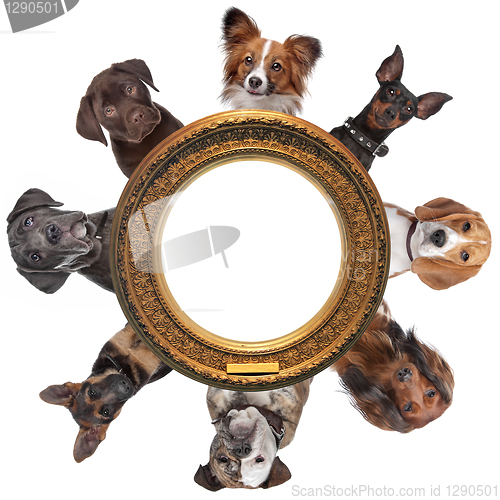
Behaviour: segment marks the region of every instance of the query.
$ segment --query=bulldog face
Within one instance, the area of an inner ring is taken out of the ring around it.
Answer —
[[[210,454],[210,468],[223,486],[233,488],[256,488],[263,484],[269,477],[277,452],[276,440],[266,420],[256,408],[250,407],[244,410],[232,410],[217,424],[217,434],[212,443]]]

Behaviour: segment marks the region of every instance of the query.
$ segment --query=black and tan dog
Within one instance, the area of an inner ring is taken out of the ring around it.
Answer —
[[[329,133],[342,142],[356,157],[368,172],[375,156],[385,156],[388,152],[388,148],[384,143],[385,139],[396,129],[406,124],[411,118],[416,117],[424,120],[437,113],[447,101],[453,98],[445,93],[431,92],[416,98],[400,81],[402,76],[404,63],[402,51],[397,45],[394,53],[383,61],[376,74],[380,87],[368,105],[354,118],[348,118],[343,125],[332,129]]]
[[[17,266],[17,271],[34,286],[45,293],[53,293],[61,288],[71,273],[77,272],[109,291],[113,291],[113,286],[110,269],[109,254],[110,234],[115,208],[87,215],[80,211],[65,211],[54,208],[64,205],[54,200],[45,192],[35,187],[25,192],[19,199],[7,219],[8,224],[7,233],[12,256]]]
[[[279,485],[290,479],[291,473],[284,463],[277,457],[278,450],[287,446],[294,438],[297,426],[309,394],[311,379],[281,389],[259,392],[248,392],[232,391],[210,387],[207,394],[208,409],[217,433],[210,446],[210,458],[208,464],[199,467],[194,479],[200,485],[209,490],[215,491],[225,488],[267,488]]]
[[[78,463],[90,457],[105,438],[109,425],[119,415],[124,404],[144,386],[160,379],[172,370],[157,358],[143,343],[135,333],[131,326],[127,324],[123,329],[112,337],[102,348],[93,366],[91,375],[81,383],[70,383],[50,386],[40,393],[41,399],[48,403],[67,407],[80,428],[74,447],[74,458]]]
[[[145,62],[139,59],[132,59],[121,63],[117,63],[95,76],[81,101],[76,124],[77,132],[86,139],[98,141],[107,146],[107,141],[101,126],[109,132],[113,152],[118,165],[124,174],[129,178],[142,159],[159,143],[184,125],[162,106],[153,102],[146,84],[158,91],[153,82],[150,71]]]

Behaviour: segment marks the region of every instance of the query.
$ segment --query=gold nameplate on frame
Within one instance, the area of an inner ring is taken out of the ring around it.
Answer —
[[[246,364],[226,364],[226,372],[229,374],[244,374],[249,375],[254,374],[260,376],[264,374],[272,374],[279,373],[279,363],[250,363]]]
[[[312,376],[331,365],[356,342],[371,321],[381,301],[388,278],[389,234],[383,204],[368,174],[348,150],[325,131],[297,117],[269,111],[243,110],[216,114],[187,125],[158,145],[141,163],[127,185],[117,207],[113,225],[111,259],[115,290],[125,315],[142,340],[165,363],[185,375],[203,383],[232,390],[259,391],[291,385]]]

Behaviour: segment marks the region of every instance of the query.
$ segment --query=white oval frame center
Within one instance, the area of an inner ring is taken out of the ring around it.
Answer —
[[[179,308],[194,324],[218,336],[242,342],[256,342],[274,339],[293,332],[305,324],[319,312],[333,292],[341,270],[342,256],[341,234],[333,206],[304,174],[272,162],[246,160],[221,165],[203,174],[179,193],[165,223],[162,236],[162,266],[167,285]]]

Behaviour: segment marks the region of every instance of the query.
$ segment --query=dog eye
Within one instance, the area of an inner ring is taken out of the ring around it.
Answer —
[[[219,461],[223,463],[227,463],[229,459],[225,456],[223,455],[219,457]]]
[[[93,398],[94,398],[98,396],[98,393],[96,389],[90,388],[88,392],[88,395]]]
[[[470,230],[471,226],[469,222],[465,222],[463,226],[463,231],[465,232],[469,230]]]
[[[467,252],[463,251],[461,254],[461,257],[464,262],[466,262],[469,258],[469,254]]]
[[[110,408],[104,408],[101,412],[102,415],[106,417],[109,417],[111,413],[109,409]]]
[[[403,410],[406,412],[410,412],[412,409],[412,404],[410,403],[408,403],[404,405]]]
[[[395,90],[391,88],[388,88],[386,92],[388,96],[393,97],[395,94]]]
[[[408,106],[405,111],[406,111],[407,114],[411,114],[413,112],[413,108],[410,106]]]
[[[276,71],[280,71],[282,67],[281,64],[277,63],[275,63],[272,65],[272,69]]]
[[[256,462],[259,463],[261,463],[265,461],[266,460],[262,457],[260,456],[256,458]]]
[[[108,116],[112,115],[114,111],[112,108],[106,108],[105,110],[105,114]]]
[[[247,56],[244,61],[246,65],[250,65],[254,62],[253,61],[252,57],[248,56]]]
[[[30,258],[31,260],[36,263],[40,262],[42,259],[41,255],[37,252],[32,254],[31,253]]]
[[[29,227],[33,225],[34,223],[34,218],[32,217],[27,217],[24,222],[24,226]]]
[[[427,390],[426,396],[430,398],[432,398],[436,395],[436,391],[434,390],[429,390],[428,392]]]
[[[130,94],[134,93],[136,89],[134,86],[128,86],[126,89],[127,93]]]

